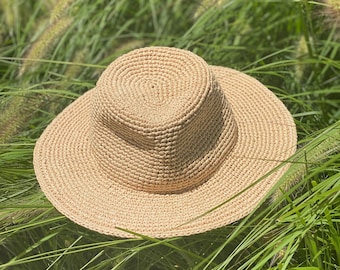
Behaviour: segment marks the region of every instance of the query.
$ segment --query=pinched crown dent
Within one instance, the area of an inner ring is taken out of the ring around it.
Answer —
[[[96,86],[92,117],[92,147],[101,168],[107,176],[133,189],[149,192],[162,194],[183,192],[192,189],[207,180],[220,165],[228,152],[232,149],[236,142],[237,136],[237,127],[226,99],[208,66],[203,59],[188,51],[158,47],[154,47],[134,51],[118,58],[103,73]],[[110,147],[117,144],[124,145],[121,151],[128,151],[131,155],[128,161],[119,154],[119,149],[114,151]],[[209,159],[208,156],[214,152],[216,159]]]

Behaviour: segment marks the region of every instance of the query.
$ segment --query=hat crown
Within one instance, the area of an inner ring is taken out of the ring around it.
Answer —
[[[103,72],[96,86],[92,112],[91,142],[93,151],[102,171],[109,178],[133,189],[154,193],[180,193],[191,189],[203,183],[213,174],[236,143],[237,137],[237,128],[229,105],[208,65],[198,56],[188,51],[172,48],[152,47],[133,51],[118,58]],[[125,146],[120,149],[112,149],[117,145]]]

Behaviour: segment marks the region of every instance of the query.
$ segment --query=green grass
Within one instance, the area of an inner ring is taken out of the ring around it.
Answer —
[[[213,1],[151,0],[76,0],[70,1],[2,0],[0,7],[0,228],[0,269],[225,269],[275,269],[326,270],[340,269],[340,96],[340,23],[330,23],[330,9],[324,2],[301,0],[224,0],[210,6]],[[291,112],[298,128],[299,150],[290,160],[293,165],[259,207],[250,215],[236,223],[203,234],[162,240],[154,239],[144,236],[140,239],[121,239],[98,234],[74,224],[55,210],[40,191],[32,165],[32,155],[35,142],[48,123],[66,106],[93,86],[104,68],[118,56],[134,48],[153,45],[173,46],[190,50],[204,58],[209,64],[226,66],[240,70],[260,80],[282,100]]]

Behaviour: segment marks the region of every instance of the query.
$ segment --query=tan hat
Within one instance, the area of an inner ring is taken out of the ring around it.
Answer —
[[[34,150],[34,165],[37,178],[45,195],[59,211],[78,224],[101,233],[123,237],[135,237],[126,230],[158,238],[196,234],[229,224],[249,214],[279,179],[287,169],[287,165],[272,170],[295,152],[296,148],[296,128],[291,115],[279,99],[262,84],[249,76],[229,68],[208,65],[204,60],[189,51],[165,47],[150,47],[135,50],[118,58],[103,72],[95,87],[80,97],[59,114],[41,135]],[[254,183],[271,171],[268,176]]]

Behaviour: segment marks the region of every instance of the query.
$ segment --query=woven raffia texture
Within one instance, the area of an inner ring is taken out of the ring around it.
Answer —
[[[92,143],[94,152],[100,167],[105,174],[119,183],[138,190],[157,193],[181,192],[189,190],[207,180],[220,165],[226,155],[235,145],[237,137],[237,128],[231,111],[221,90],[209,68],[201,59],[191,54],[177,51],[158,54],[151,50],[143,53],[134,53],[123,56],[112,64],[103,74],[97,84],[93,112]]]
[[[163,47],[151,47],[136,50],[118,58],[104,71],[95,88],[89,91],[69,106],[48,126],[37,143],[34,154],[34,162],[37,178],[42,189],[57,209],[79,224],[102,233],[132,238],[132,235],[117,228],[122,228],[155,237],[167,237],[194,234],[222,226],[242,218],[253,209],[286,170],[287,166],[281,167],[238,196],[236,195],[274,168],[296,151],[296,129],[290,114],[281,102],[265,87],[253,78],[231,69],[206,65],[203,59],[188,51]],[[196,218],[233,197],[236,197],[208,214]]]

